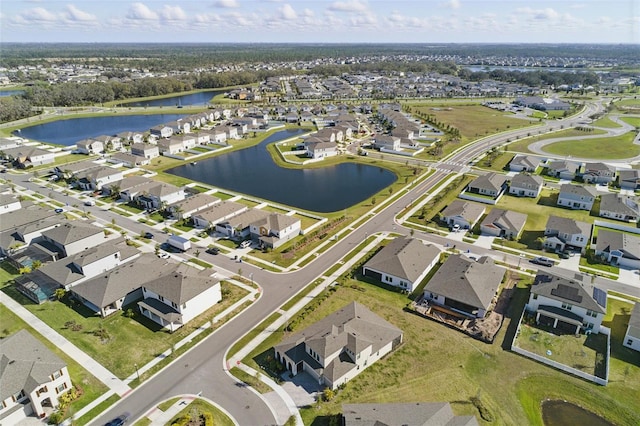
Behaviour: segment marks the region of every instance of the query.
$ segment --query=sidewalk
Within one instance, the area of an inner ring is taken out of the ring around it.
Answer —
[[[119,379],[111,372],[93,359],[30,312],[3,292],[0,292],[0,302],[17,315],[62,351],[72,358],[104,384],[113,392],[121,396],[128,392],[131,388],[124,382]]]

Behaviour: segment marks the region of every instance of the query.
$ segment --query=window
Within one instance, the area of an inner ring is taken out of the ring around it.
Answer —
[[[19,401],[25,398],[26,396],[24,390],[21,390],[20,392],[13,395],[12,398],[14,402]]]
[[[537,294],[533,294],[533,295],[532,299],[535,300],[539,299],[538,298],[538,295]]]
[[[596,316],[597,318],[597,313],[593,311],[589,310],[587,310],[587,316],[590,316],[595,318]]]
[[[568,303],[562,303],[562,308],[567,310],[571,310],[572,309],[572,305]]]
[[[159,298],[159,300],[164,302],[164,297],[160,295],[158,296]]]
[[[54,380],[62,376],[62,374],[61,370],[57,371],[52,375],[52,380]]]
[[[631,345],[633,344],[633,340],[632,339],[628,339],[626,343],[627,345]]]
[[[67,387],[66,383],[64,383],[56,387],[56,394],[58,394],[64,391]]]

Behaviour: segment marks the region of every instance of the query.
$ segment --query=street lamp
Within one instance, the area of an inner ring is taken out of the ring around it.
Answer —
[[[134,363],[134,368],[135,366],[138,381],[140,381],[140,379],[138,367],[137,363]]]

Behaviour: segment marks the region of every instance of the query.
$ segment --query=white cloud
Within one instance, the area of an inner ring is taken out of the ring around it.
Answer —
[[[314,11],[308,8],[306,8],[302,11],[301,15],[305,17],[311,17],[315,16],[315,15]]]
[[[366,2],[358,0],[348,0],[346,1],[335,1],[329,6],[329,10],[333,11],[344,12],[364,12],[368,11],[368,5]]]
[[[296,12],[291,5],[287,3],[283,5],[281,9],[280,8],[281,17],[286,20],[293,20],[297,19],[298,16]]]
[[[65,17],[68,21],[79,22],[88,22],[97,21],[97,17],[94,15],[79,9],[75,5],[69,4],[66,8]]]
[[[150,9],[143,3],[135,3],[131,5],[131,6],[126,16],[127,19],[134,20],[158,20],[158,14]]]
[[[165,5],[160,12],[160,18],[165,21],[183,21],[187,19],[187,16],[183,9],[179,6],[175,6]]]
[[[214,4],[215,7],[222,8],[239,8],[240,6],[239,2],[236,0],[217,0]]]
[[[453,9],[455,10],[460,8],[461,7],[461,3],[460,0],[449,0],[442,4],[442,5],[447,8]]]
[[[555,20],[561,16],[558,12],[551,8],[538,9],[534,9],[529,7],[520,8],[516,9],[516,13],[523,14],[531,18],[538,20]]]
[[[17,15],[16,18],[18,20],[23,20],[27,22],[54,22],[58,20],[58,17],[53,13],[41,7],[37,7],[35,8],[29,9]]]

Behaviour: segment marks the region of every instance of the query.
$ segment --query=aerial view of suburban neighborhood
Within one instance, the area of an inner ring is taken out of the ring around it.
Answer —
[[[0,425],[137,426],[481,426],[640,426],[640,10],[634,0],[555,2],[436,0],[391,2],[358,0],[302,2],[244,0],[109,2],[28,2],[9,0],[0,10]]]

